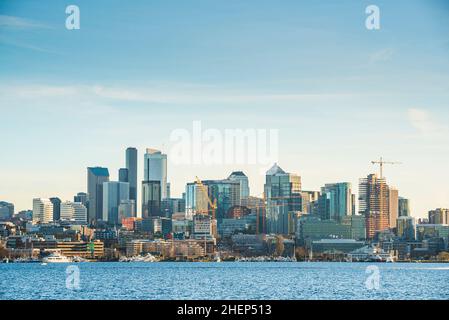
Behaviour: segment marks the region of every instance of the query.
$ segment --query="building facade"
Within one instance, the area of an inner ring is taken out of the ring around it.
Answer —
[[[144,156],[144,181],[159,181],[161,188],[161,199],[167,198],[167,155],[158,150],[148,148]]]
[[[119,207],[122,201],[129,201],[129,183],[125,182],[118,182],[114,181],[112,182],[105,182],[103,185],[103,221],[107,222],[112,225],[119,224]]]
[[[103,219],[103,183],[109,181],[109,172],[107,168],[99,167],[90,167],[87,169],[88,173],[88,200],[89,204],[88,215],[88,223],[94,223],[98,220]]]

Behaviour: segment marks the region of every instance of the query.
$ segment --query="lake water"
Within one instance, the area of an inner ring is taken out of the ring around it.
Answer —
[[[206,300],[211,299],[239,299],[243,300],[260,299],[272,300],[325,299],[357,299],[449,299],[449,264],[376,264],[354,263],[93,263],[67,264],[0,264],[0,300],[23,299],[131,299],[144,300],[161,299],[165,300],[180,299]],[[68,265],[79,267],[79,283],[76,279],[76,270],[67,269]]]

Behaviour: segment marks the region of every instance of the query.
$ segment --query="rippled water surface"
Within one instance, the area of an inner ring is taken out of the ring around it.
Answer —
[[[354,263],[87,263],[75,264],[80,270],[80,286],[78,290],[66,289],[66,269],[69,264],[0,264],[0,299],[6,300],[13,299],[145,299],[267,299],[271,300],[286,299],[449,299],[449,264],[375,264],[379,269],[380,288],[376,290],[368,290],[366,286],[367,278],[371,275],[365,271],[372,264]]]

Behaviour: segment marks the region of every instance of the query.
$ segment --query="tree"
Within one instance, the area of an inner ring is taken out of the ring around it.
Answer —
[[[449,261],[449,252],[440,252],[437,258],[439,262],[440,261]]]

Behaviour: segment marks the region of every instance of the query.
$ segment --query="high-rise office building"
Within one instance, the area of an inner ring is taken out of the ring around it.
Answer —
[[[208,186],[204,185],[202,187],[196,182],[191,183],[187,183],[186,187],[185,200],[185,211],[187,219],[192,219],[195,215],[199,214],[204,215],[209,215],[208,192]]]
[[[103,183],[109,181],[109,172],[107,168],[99,167],[87,167],[88,175],[88,200],[89,204],[88,215],[88,222],[91,223],[103,219]]]
[[[103,182],[103,221],[107,221],[110,225],[114,224],[115,225],[119,223],[119,207],[122,201],[126,200],[125,201],[129,200],[129,183],[125,182],[120,182],[115,181],[111,182]]]
[[[439,208],[438,209],[432,210],[428,212],[429,223],[432,224],[449,224],[449,209]]]
[[[249,181],[247,176],[241,171],[236,171],[231,173],[231,174],[228,178],[228,180],[234,181],[238,181],[240,184],[240,199],[242,200],[246,199],[250,196]]]
[[[354,214],[353,209],[353,199],[352,188],[351,184],[346,182],[338,183],[326,184],[321,190],[321,194],[319,198],[319,213],[322,220],[330,220],[341,221],[343,217],[350,216]]]
[[[161,198],[163,199],[167,198],[167,155],[158,150],[148,148],[144,156],[144,181],[160,181],[161,189]]]
[[[400,239],[404,240],[411,241],[415,240],[416,237],[415,220],[413,217],[407,216],[401,216],[397,218],[397,234]]]
[[[48,199],[52,202],[53,206],[53,221],[57,221],[60,220],[61,212],[61,201],[59,198],[55,197]]]
[[[137,197],[138,199],[137,192],[137,184],[138,162],[138,152],[136,148],[131,147],[126,149],[126,169],[128,169],[128,181],[130,185],[130,194],[129,199],[134,201],[135,204],[134,209],[133,216],[136,216],[137,212]]]
[[[320,192],[316,191],[301,191],[302,205],[302,210],[301,210],[303,214],[319,214],[319,202]]]
[[[215,219],[217,219],[218,223],[227,216],[228,212],[232,207],[236,206],[241,205],[240,196],[240,191],[241,183],[237,180],[232,180],[226,179],[224,180],[206,180],[202,181],[203,185],[207,186],[207,190],[208,196],[211,202],[217,204],[215,211]]]
[[[276,163],[266,174],[266,182],[264,188],[266,203],[266,223],[267,233],[280,234],[294,234],[296,227],[296,216],[302,209],[301,184],[301,177],[295,174],[287,173],[280,168]]]
[[[389,204],[390,202],[389,209],[389,227],[392,228],[396,228],[397,226],[397,220],[399,216],[399,193],[397,189],[392,187],[390,187],[389,192]]]
[[[161,216],[161,185],[159,180],[155,181],[142,181],[142,218],[145,219]]]
[[[79,224],[86,224],[87,222],[87,209],[82,203],[78,202],[73,202],[68,201],[61,203],[61,220],[69,221],[73,221]]]
[[[171,218],[173,214],[178,213],[184,213],[185,211],[185,200],[181,198],[168,198],[161,201],[161,216]]]
[[[87,209],[88,207],[88,197],[87,193],[81,192],[80,192],[76,195],[75,194],[73,203],[74,202],[82,203]]]
[[[7,219],[11,218],[14,214],[14,205],[11,203],[6,202],[4,201],[0,201],[0,219]]]
[[[386,182],[385,178],[378,178],[376,174],[371,174],[366,178],[360,179],[359,186],[359,214],[364,215],[366,222],[367,239],[373,239],[377,231],[383,231],[389,229],[389,210],[390,206],[389,195],[389,187]]]
[[[53,206],[52,202],[48,199],[39,198],[35,198],[34,200],[33,198],[33,224],[40,223],[48,223],[53,221]]]
[[[135,218],[134,212],[135,213],[136,212],[135,208],[135,204],[134,200],[123,200],[120,202],[119,209],[119,223],[121,223],[122,219],[131,218]]]
[[[398,206],[399,206],[398,211],[399,216],[409,216],[411,215],[410,210],[410,203],[409,199],[403,198],[404,197],[399,197]]]
[[[120,168],[118,173],[119,181],[120,182],[128,182],[129,184],[129,170],[126,168]]]

